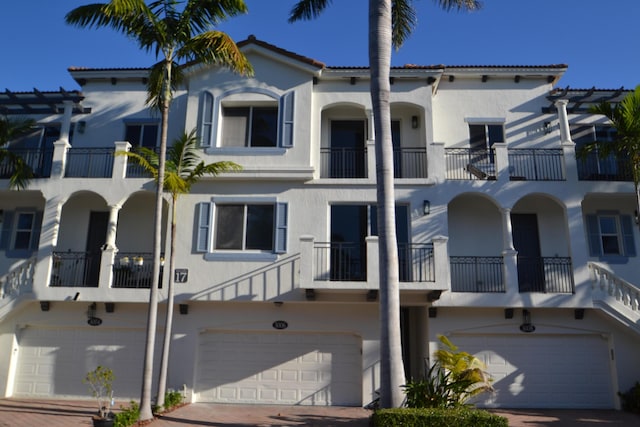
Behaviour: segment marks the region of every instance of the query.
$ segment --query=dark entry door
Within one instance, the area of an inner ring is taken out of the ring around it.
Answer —
[[[101,247],[106,243],[106,236],[109,220],[109,212],[103,212],[91,211],[90,216],[89,225],[86,248],[87,258],[85,264],[85,281],[84,286],[98,286],[101,260]]]
[[[544,292],[544,275],[543,264],[541,256],[537,218],[536,214],[511,214],[512,229],[514,246],[518,253],[517,258],[519,288],[520,292]]]
[[[342,281],[357,281],[366,280],[366,253],[365,240],[368,228],[367,205],[332,205],[331,210],[331,279]]]
[[[366,122],[363,120],[335,120],[331,122],[330,146],[331,144],[330,167],[330,178],[362,178],[366,177],[365,160],[365,128]]]

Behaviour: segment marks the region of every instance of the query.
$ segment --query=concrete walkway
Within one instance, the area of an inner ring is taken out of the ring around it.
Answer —
[[[230,405],[197,403],[184,406],[151,422],[148,427],[250,427],[302,426],[323,427],[368,427],[371,412],[362,408],[344,407],[322,407],[300,406]],[[0,427],[86,427],[92,425],[91,416],[95,411],[94,401],[39,400],[17,399],[0,399]],[[492,411],[508,418],[510,427],[640,427],[640,416],[633,414],[617,411],[581,410],[503,410]],[[117,402],[117,407],[128,402]]]

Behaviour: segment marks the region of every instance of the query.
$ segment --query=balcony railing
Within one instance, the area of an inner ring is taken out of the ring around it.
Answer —
[[[113,288],[150,288],[152,283],[154,262],[153,264],[153,253],[129,253],[119,252],[114,260],[113,271]],[[162,272],[163,266],[161,264],[160,277],[162,277]],[[159,280],[159,288],[161,288],[162,280]]]
[[[127,158],[127,162],[126,175],[127,178],[150,178],[153,176],[141,166],[130,158]],[[158,156],[160,149],[157,147],[153,149]]]
[[[367,178],[366,162],[367,161],[365,148],[321,148],[321,178]]]
[[[50,177],[53,157],[53,148],[42,150],[38,149],[36,150],[22,149],[18,150],[10,149],[9,152],[23,159],[26,164],[31,170],[35,178],[46,178]],[[0,179],[8,179],[16,170],[8,159],[4,159],[0,164]]]
[[[446,177],[450,180],[490,180],[495,179],[496,175],[495,162],[495,151],[491,149],[447,148],[445,150]]]
[[[518,268],[519,290],[521,292],[565,293],[575,293],[572,263],[571,258],[565,257],[524,257],[518,256]]]
[[[108,178],[112,177],[114,158],[114,148],[70,148],[67,153],[65,177],[86,178]]]
[[[434,282],[435,278],[434,255],[433,244],[429,243],[399,243],[398,248],[399,274],[401,282]]]
[[[366,281],[366,250],[364,245],[350,242],[316,242],[314,246],[314,280],[323,281]]]
[[[611,156],[604,158],[599,158],[597,151],[589,154],[586,157],[577,159],[578,176],[579,180],[594,181],[633,181],[633,170],[630,160],[626,158],[618,158]]]
[[[53,267],[50,282],[50,286],[55,287],[98,287],[97,275],[92,274],[99,270],[99,262],[101,261],[87,252],[70,252],[53,252]]]
[[[491,257],[483,256],[450,256],[451,280],[451,291],[456,292],[500,293],[505,292],[505,284],[503,278],[503,258],[500,256]]]
[[[394,178],[427,178],[427,157],[426,148],[394,148],[393,152],[394,162]]]
[[[562,149],[508,149],[509,167],[509,175],[511,180],[544,181],[561,181],[566,179],[563,164],[563,153]]]

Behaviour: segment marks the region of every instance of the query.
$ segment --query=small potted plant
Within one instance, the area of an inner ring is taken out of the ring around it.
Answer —
[[[83,381],[86,385],[87,384],[92,395],[97,400],[98,406],[98,413],[93,416],[93,427],[113,427],[114,423],[114,416],[111,411],[112,403],[112,383],[114,379],[114,375],[111,369],[101,366],[97,366],[95,370],[88,372]]]

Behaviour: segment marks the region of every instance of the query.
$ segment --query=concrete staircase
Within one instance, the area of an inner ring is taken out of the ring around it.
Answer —
[[[33,257],[22,262],[9,271],[8,273],[0,277],[0,321],[6,316],[19,304],[24,301],[29,299],[33,291],[33,285],[36,262],[37,258]]]
[[[592,284],[592,298],[594,307],[599,308],[614,318],[635,331],[640,334],[640,288],[617,276],[605,266],[591,261],[588,265],[591,272]]]

